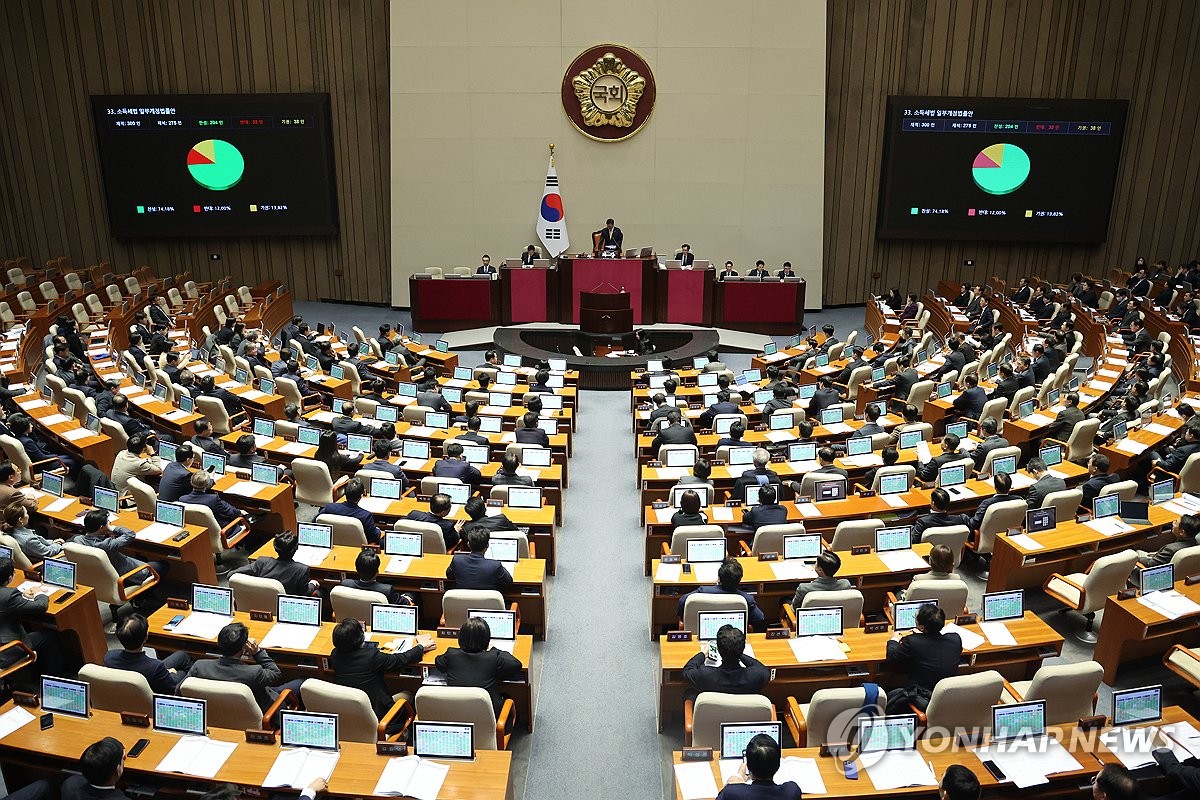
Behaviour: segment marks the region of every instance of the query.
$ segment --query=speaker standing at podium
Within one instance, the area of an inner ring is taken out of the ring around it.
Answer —
[[[616,227],[613,218],[606,219],[606,226],[598,231],[597,248],[599,252],[615,252],[618,256],[622,252],[623,240],[623,233],[619,227]]]
[[[674,260],[680,261],[681,266],[691,266],[694,262],[694,254],[691,253],[690,249],[690,245],[685,243],[681,247],[680,252],[677,252]]]

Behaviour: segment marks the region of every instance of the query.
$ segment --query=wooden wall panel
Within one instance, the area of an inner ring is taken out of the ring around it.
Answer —
[[[269,278],[283,278],[299,300],[326,298],[385,303],[390,295],[387,0],[8,0],[0,5],[0,216],[0,258],[27,254],[36,264],[63,254],[80,266],[107,260],[119,271],[146,264],[165,274],[190,270],[203,279],[230,274],[250,285]],[[332,238],[231,238],[118,241],[109,232],[88,95],[109,93],[225,93],[229,92],[329,92],[340,233]],[[209,261],[209,253],[221,253],[222,261]]]
[[[1131,265],[1137,255],[1177,261],[1200,257],[1200,161],[1195,150],[1200,141],[1200,69],[1194,48],[1200,37],[1200,5],[1189,0],[829,0],[828,33],[825,232],[825,305],[861,303],[867,292],[881,292],[892,286],[920,291],[951,275],[978,282],[993,274],[1009,278],[1032,273],[1058,280],[1077,270],[1106,276],[1111,265]],[[875,233],[887,95],[891,94],[1129,99],[1130,110],[1107,243],[1099,245],[1053,245],[1010,243],[877,240]],[[966,258],[976,262],[972,271],[961,267]]]

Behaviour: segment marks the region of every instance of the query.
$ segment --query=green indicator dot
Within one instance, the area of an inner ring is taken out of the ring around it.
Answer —
[[[916,215],[920,212],[919,211],[917,207],[912,207],[910,212],[912,215]]]
[[[137,205],[136,208],[137,213],[141,214],[145,213],[145,207],[141,205]]]

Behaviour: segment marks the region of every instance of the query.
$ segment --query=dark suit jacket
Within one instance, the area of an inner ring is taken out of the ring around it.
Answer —
[[[889,641],[887,648],[887,661],[901,668],[907,668],[909,675],[908,685],[916,685],[932,691],[937,682],[944,678],[957,675],[962,651],[962,641],[957,633],[940,634],[914,632],[897,642]]]
[[[188,468],[177,462],[172,461],[165,465],[161,476],[158,493],[158,499],[167,502],[175,502],[181,497],[191,492],[190,482],[192,473]]]
[[[765,468],[760,471],[753,468],[744,471],[735,482],[732,498],[745,500],[745,487],[752,485],[762,485],[761,477],[765,476],[765,481],[779,486],[782,482],[778,474],[769,468]]]
[[[993,391],[991,396],[993,399],[1002,397],[1007,399],[1011,405],[1014,396],[1020,387],[1020,382],[1015,376],[1008,378],[1002,379]]]
[[[787,522],[787,509],[777,503],[772,504],[754,506],[743,516],[743,524],[753,532],[761,526],[775,524],[782,524]]]
[[[965,354],[958,350],[952,350],[946,355],[944,365],[933,374],[937,380],[953,371],[960,371],[967,363]]]
[[[1048,356],[1042,355],[1032,361],[1031,368],[1035,383],[1039,384],[1048,377],[1053,370],[1052,364]]]
[[[719,586],[703,586],[688,594],[681,596],[677,604],[677,616],[682,620],[686,598],[692,594],[714,594],[718,595],[729,594],[736,594],[740,596],[746,601],[748,610],[748,621],[755,630],[764,630],[766,626],[765,615],[757,605],[753,596],[745,591],[727,592]]]
[[[988,507],[995,503],[1008,501],[1018,499],[1023,499],[1018,496],[1009,494],[995,494],[982,500],[970,521],[969,526],[972,531],[978,531]]]
[[[550,445],[548,434],[539,428],[534,428],[523,428],[515,432],[514,441],[520,444],[533,444],[548,448]]]
[[[72,775],[65,780],[61,788],[61,800],[129,800],[129,796],[119,789],[99,789],[90,785],[82,775]]]
[[[212,512],[218,524],[223,528],[236,519],[241,516],[241,511],[224,500],[217,494],[211,491],[202,493],[190,491],[178,498],[178,502],[187,504],[202,505],[208,507]]]
[[[920,380],[919,372],[912,368],[907,368],[896,373],[888,382],[894,389],[894,397],[901,399],[906,399],[910,392],[913,385]]]
[[[329,660],[333,670],[335,682],[340,685],[363,690],[367,695],[377,716],[381,719],[392,706],[392,693],[388,688],[384,677],[386,673],[393,673],[402,668],[420,662],[423,655],[423,648],[418,645],[403,652],[387,655],[375,647],[365,645],[357,649],[346,651],[335,647]]]
[[[190,439],[190,443],[206,452],[222,455],[228,455],[218,440],[211,436],[203,437],[199,435],[195,435]]]
[[[715,416],[719,414],[733,414],[740,413],[740,407],[732,402],[716,402],[703,412],[697,420],[697,425],[701,428],[708,428],[712,426]]]
[[[1158,467],[1164,470],[1177,473],[1182,469],[1190,455],[1200,450],[1200,443],[1195,443],[1189,444],[1185,443],[1177,446],[1169,453],[1157,463]]]
[[[40,595],[31,600],[26,598],[15,587],[0,587],[0,645],[19,639],[29,644],[27,633],[22,624],[22,616],[29,614],[44,613],[49,605],[48,597]]]
[[[334,418],[331,424],[332,431],[345,435],[353,434],[370,435],[376,432],[376,428],[354,419],[343,414]]]
[[[482,479],[481,473],[475,466],[464,460],[443,458],[435,462],[432,471],[433,477],[456,478],[476,489],[477,489]]]
[[[652,444],[652,449],[656,452],[662,444],[697,444],[696,432],[691,428],[683,425],[667,425],[660,429]]]
[[[693,265],[695,257],[693,253],[676,252],[674,260],[680,261],[682,266]]]
[[[977,470],[983,466],[989,452],[993,450],[1010,446],[1007,439],[997,433],[988,437],[981,442],[971,454]]]
[[[151,657],[144,652],[131,653],[122,649],[115,649],[107,652],[104,657],[104,666],[111,668],[136,672],[145,677],[153,693],[172,695],[176,693],[178,683],[182,680],[182,676],[173,675],[160,659]]]
[[[600,249],[603,250],[607,245],[612,244],[619,250],[623,247],[623,232],[619,227],[614,225],[611,231],[606,226],[600,229]]]
[[[392,586],[377,580],[373,581],[364,581],[354,577],[346,577],[340,582],[339,586],[366,591],[376,592],[385,596],[389,604],[399,604],[401,600],[401,593]]]
[[[458,543],[460,537],[455,527],[455,521],[439,517],[426,510],[418,510],[409,511],[405,518],[415,521],[432,523],[439,526],[442,530],[444,542],[448,549]]]
[[[448,401],[439,392],[419,392],[417,396],[418,405],[425,406],[431,408],[436,412],[444,412],[450,414],[454,412]]]
[[[819,416],[821,411],[825,408],[840,402],[841,398],[836,389],[826,389],[818,387],[810,401],[807,411],[808,416],[813,417],[819,422]]]
[[[503,485],[514,485],[533,486],[533,481],[531,477],[517,474],[509,474],[500,469],[492,477],[492,486]]]
[[[294,561],[283,561],[273,557],[266,556],[258,558],[246,565],[233,570],[233,572],[252,576],[277,580],[283,585],[286,592],[293,595],[307,595],[310,576],[310,570],[308,566],[302,563]]]
[[[916,468],[917,476],[923,481],[932,481],[937,478],[941,467],[955,461],[961,460],[968,457],[961,453],[942,453],[932,458],[928,463],[917,463]]]
[[[1058,413],[1054,422],[1047,428],[1047,435],[1051,438],[1066,442],[1069,437],[1075,425],[1086,417],[1077,406],[1068,406]]]
[[[703,692],[710,691],[734,694],[760,694],[770,680],[770,670],[759,661],[747,655],[741,656],[740,663],[745,663],[744,669],[740,664],[729,666],[723,664],[719,667],[705,666],[705,653],[701,652],[692,657],[683,668],[683,677],[692,686],[685,696],[693,697]]]
[[[966,514],[958,514],[938,512],[932,512],[919,517],[914,523],[911,535],[913,544],[919,543],[925,530],[936,527],[943,527],[961,525],[970,525],[971,517]]]
[[[1082,506],[1090,510],[1095,499],[1104,488],[1110,484],[1121,481],[1122,477],[1117,474],[1102,474],[1091,477],[1080,487],[1083,493]]]
[[[194,677],[239,683],[246,685],[251,689],[261,710],[266,711],[278,695],[269,688],[282,681],[282,672],[265,650],[260,649],[255,653],[253,665],[245,663],[236,657],[222,657],[215,659],[200,660],[194,663],[188,673],[188,677]],[[255,563],[274,559],[258,559]]]
[[[973,419],[978,419],[987,400],[987,395],[981,387],[975,386],[968,389],[957,396],[952,404],[954,410],[963,416]]]
[[[448,686],[485,688],[491,696],[495,712],[499,713],[501,705],[499,683],[504,680],[516,677],[522,669],[520,661],[511,654],[494,648],[478,653],[468,653],[455,646],[435,658],[436,667],[446,674]]]
[[[518,527],[508,519],[503,513],[492,515],[485,515],[476,520],[468,521],[464,527],[480,526],[486,529],[491,533],[501,531],[519,531]]]
[[[455,582],[455,587],[461,589],[486,590],[496,590],[504,594],[512,591],[513,583],[512,577],[500,561],[486,558],[482,553],[456,553],[447,567],[446,578]]]
[[[1027,504],[1029,508],[1034,509],[1041,507],[1042,502],[1046,496],[1054,492],[1066,490],[1066,486],[1063,479],[1047,473],[1028,488],[1027,495]]]
[[[793,781],[788,781],[782,784],[776,784],[772,782],[754,781],[750,783],[735,783],[726,785],[718,794],[716,800],[800,800],[802,793],[800,787]]]
[[[362,524],[368,542],[375,543],[383,536],[375,522],[371,512],[356,504],[343,501],[326,504],[320,512],[326,514],[333,514],[351,517],[359,520]]]

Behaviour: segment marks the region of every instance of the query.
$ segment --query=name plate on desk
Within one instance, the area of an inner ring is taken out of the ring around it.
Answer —
[[[1190,586],[1200,583],[1200,574],[1186,576],[1184,580],[1185,585]]]
[[[149,728],[151,724],[149,715],[138,713],[122,711],[120,714],[122,725],[144,728]]]
[[[726,507],[734,508],[741,507],[743,503],[743,500],[728,500],[724,503]]]
[[[258,610],[252,610],[249,612],[252,620],[262,622],[269,622],[273,621],[273,615],[271,612]]]
[[[662,461],[658,460],[652,460],[647,462],[647,466],[655,468],[659,468],[663,466]]]
[[[862,490],[858,492],[858,498],[870,498],[876,496],[876,492],[872,490]]]
[[[276,737],[273,730],[250,729],[245,729],[245,739],[247,743],[275,745],[276,741]]]
[[[678,554],[669,554],[661,556],[660,563],[665,564],[678,564],[682,562],[682,556]]]
[[[886,633],[889,629],[889,623],[885,622],[869,622],[864,624],[864,630],[866,634]]]
[[[768,430],[768,426],[765,424],[758,424],[753,426],[752,430],[756,432],[762,432]]]
[[[657,501],[652,504],[652,508],[656,510],[667,508],[669,504],[664,501]]]
[[[167,603],[168,608],[179,610],[189,610],[189,605],[186,600],[178,598],[168,598]]]
[[[977,616],[974,614],[960,614],[955,619],[955,624],[960,626],[976,624]]]
[[[714,753],[712,748],[686,747],[681,750],[681,760],[686,762],[709,761],[713,760]]]
[[[443,627],[439,627],[436,632],[437,638],[450,638],[457,639],[459,635],[459,628]]]
[[[722,459],[713,459],[709,462],[711,467],[722,466],[726,466],[726,460]]]
[[[503,507],[503,501],[500,499],[489,499],[485,502],[487,507]]]
[[[768,628],[765,633],[765,637],[767,640],[780,639],[787,639],[791,638],[791,631],[785,627],[778,627],[774,628]]]
[[[378,741],[376,743],[377,755],[386,756],[406,756],[408,753],[408,747],[406,743],[402,742],[394,742]]]
[[[690,642],[693,638],[693,631],[668,631],[666,635],[668,642]]]
[[[1128,588],[1118,591],[1116,596],[1118,600],[1128,600],[1138,596],[1138,589]]]
[[[758,555],[758,561],[779,561],[779,552],[763,552]]]
[[[1083,717],[1078,720],[1078,727],[1080,731],[1096,730],[1104,728],[1107,723],[1107,717],[1104,715],[1094,715]]]
[[[868,545],[860,545],[851,547],[851,555],[863,555],[871,553],[871,547]]]
[[[34,708],[38,707],[40,702],[37,695],[25,692],[17,691],[13,691],[12,696],[13,701],[17,705]]]
[[[770,463],[783,463],[787,461],[786,456],[782,454],[779,454],[770,456]]]

